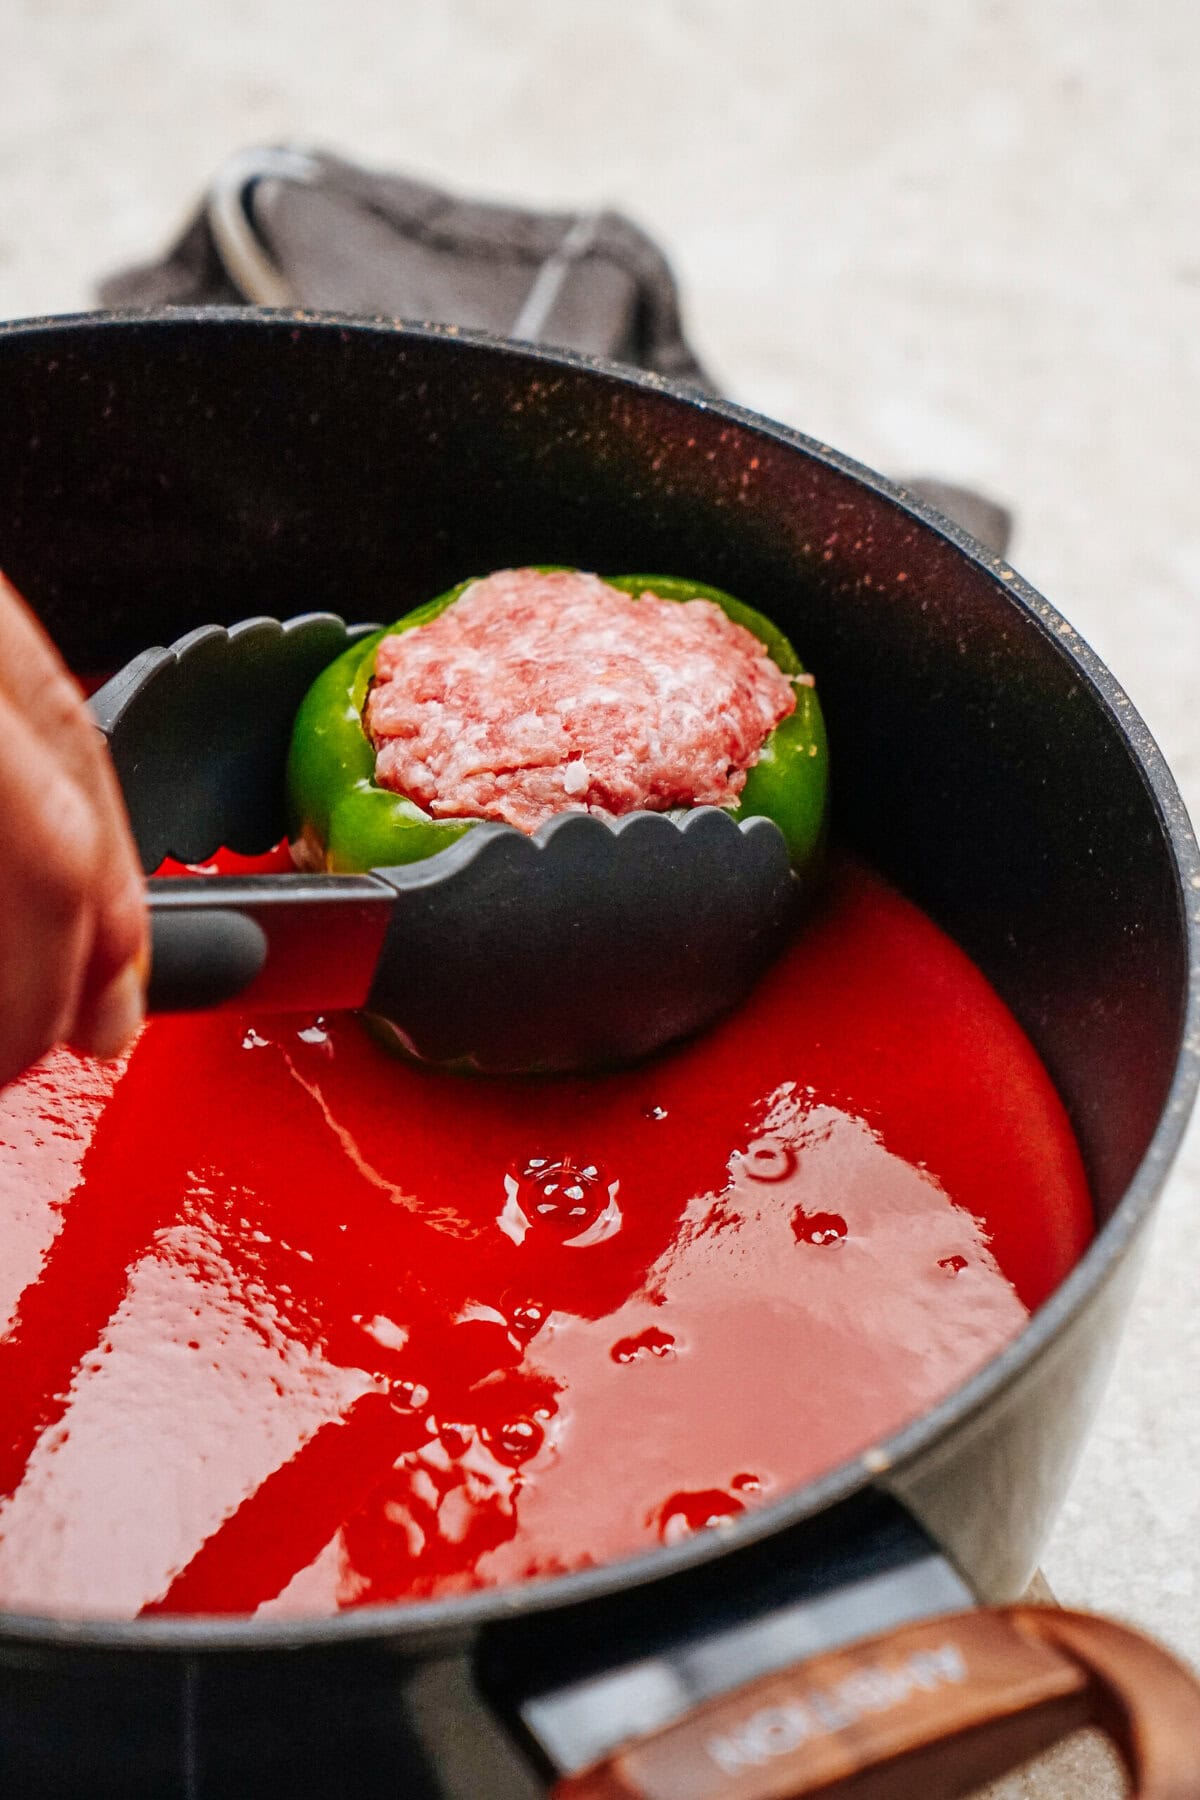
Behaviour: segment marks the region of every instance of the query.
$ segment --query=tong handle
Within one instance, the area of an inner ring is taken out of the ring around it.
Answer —
[[[363,1007],[368,996],[396,899],[396,889],[374,875],[285,874],[156,878],[146,882],[152,948],[147,1008],[152,1012],[189,1011],[234,1003],[288,1012],[329,1011]]]
[[[154,1013],[209,1009],[242,994],[260,975],[267,959],[268,939],[260,924],[247,914],[225,906],[182,911],[160,911],[150,907],[151,966],[147,992],[147,1009]]]

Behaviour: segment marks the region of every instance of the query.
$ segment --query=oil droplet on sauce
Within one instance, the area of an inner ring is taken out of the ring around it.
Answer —
[[[423,1384],[407,1379],[397,1379],[388,1384],[393,1407],[406,1412],[417,1412],[427,1407],[430,1400],[429,1390]]]
[[[519,1418],[504,1423],[497,1427],[484,1429],[484,1440],[500,1460],[518,1466],[536,1455],[542,1446],[545,1435],[543,1425],[533,1418]]]
[[[656,1327],[651,1327],[637,1335],[624,1338],[613,1345],[610,1354],[614,1362],[628,1364],[651,1356],[661,1359],[673,1357],[675,1350],[675,1339],[671,1334]]]
[[[534,1156],[513,1164],[503,1179],[505,1201],[498,1217],[499,1226],[514,1243],[522,1243],[532,1226],[544,1233],[553,1233],[565,1244],[578,1249],[606,1241],[621,1227],[622,1215],[617,1200],[619,1184],[598,1161],[568,1155],[559,1157]]]
[[[807,1212],[798,1207],[792,1215],[792,1229],[797,1241],[814,1245],[828,1245],[839,1244],[845,1240],[848,1229],[846,1221],[840,1214],[829,1212]]]
[[[440,1426],[437,1434],[439,1442],[450,1458],[459,1459],[465,1455],[474,1440],[474,1427],[467,1423],[448,1423]]]
[[[565,1236],[576,1236],[594,1224],[607,1203],[609,1183],[596,1163],[567,1157],[552,1159],[537,1157],[528,1160],[516,1173],[518,1204],[531,1220],[559,1231]]]
[[[125,1064],[105,1070],[58,1050],[0,1095],[0,1604],[16,1610],[125,1618],[147,1611],[299,1615],[459,1592],[579,1568],[708,1529],[735,1529],[744,1511],[855,1456],[931,1406],[1012,1338],[1087,1246],[1092,1222],[1081,1166],[1062,1108],[1026,1039],[977,971],[936,928],[867,869],[839,864],[825,904],[735,1015],[645,1067],[590,1078],[475,1079],[422,1069],[387,1056],[351,1017],[184,1016],[151,1020]]]
[[[537,1300],[525,1298],[516,1300],[506,1296],[501,1308],[507,1319],[510,1332],[521,1342],[528,1343],[542,1328],[546,1321],[549,1309]]]
[[[797,1165],[797,1152],[794,1145],[781,1138],[764,1138],[750,1144],[740,1157],[742,1167],[747,1175],[758,1181],[773,1183],[786,1180],[795,1173]]]
[[[696,1492],[678,1492],[666,1501],[654,1517],[660,1539],[666,1544],[678,1543],[700,1531],[731,1525],[745,1510],[744,1502],[729,1493],[716,1489]]]

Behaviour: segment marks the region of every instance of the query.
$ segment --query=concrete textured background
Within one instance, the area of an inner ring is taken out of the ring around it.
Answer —
[[[602,0],[367,0],[337,7],[309,0],[0,0],[0,317],[84,307],[99,273],[158,250],[215,164],[236,147],[296,137],[487,197],[626,209],[662,239],[676,262],[697,347],[730,394],[886,470],[936,473],[978,484],[1017,510],[1013,559],[1110,663],[1158,736],[1195,812],[1200,801],[1200,516],[1195,497],[1200,454],[1200,11],[1191,0],[875,0],[643,1],[633,8]],[[1059,1598],[1140,1621],[1200,1664],[1200,1320],[1195,1210],[1200,1194],[1200,1136],[1194,1131],[1168,1192],[1148,1272],[1113,1385],[1044,1561]]]

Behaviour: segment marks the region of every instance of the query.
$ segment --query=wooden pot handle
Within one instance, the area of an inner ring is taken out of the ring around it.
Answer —
[[[1125,1760],[1137,1800],[1200,1800],[1200,1682],[1154,1641],[1106,1619],[1049,1608],[1017,1606],[973,1611],[916,1623],[768,1676],[703,1704],[675,1724],[623,1748],[601,1764],[557,1783],[553,1800],[790,1800],[834,1794],[852,1800],[957,1800],[1087,1724],[1102,1726]]]

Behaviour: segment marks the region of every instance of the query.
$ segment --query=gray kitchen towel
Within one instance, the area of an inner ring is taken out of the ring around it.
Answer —
[[[328,154],[291,148],[264,148],[239,153],[219,168],[204,200],[163,260],[115,274],[100,285],[100,299],[109,307],[249,303],[443,322],[612,358],[712,391],[683,334],[676,285],[666,258],[652,240],[624,217],[612,211],[545,212],[467,201],[398,174],[371,171]]]
[[[670,377],[711,394],[716,390],[684,335],[677,287],[668,260],[650,236],[613,211],[546,212],[467,200],[399,174],[374,171],[324,152],[286,145],[237,152],[218,169],[201,204],[163,259],[117,273],[101,283],[98,294],[105,307],[251,304],[436,321],[602,356]],[[1006,549],[1012,520],[1002,506],[958,484],[915,477],[905,485],[1000,554]]]

